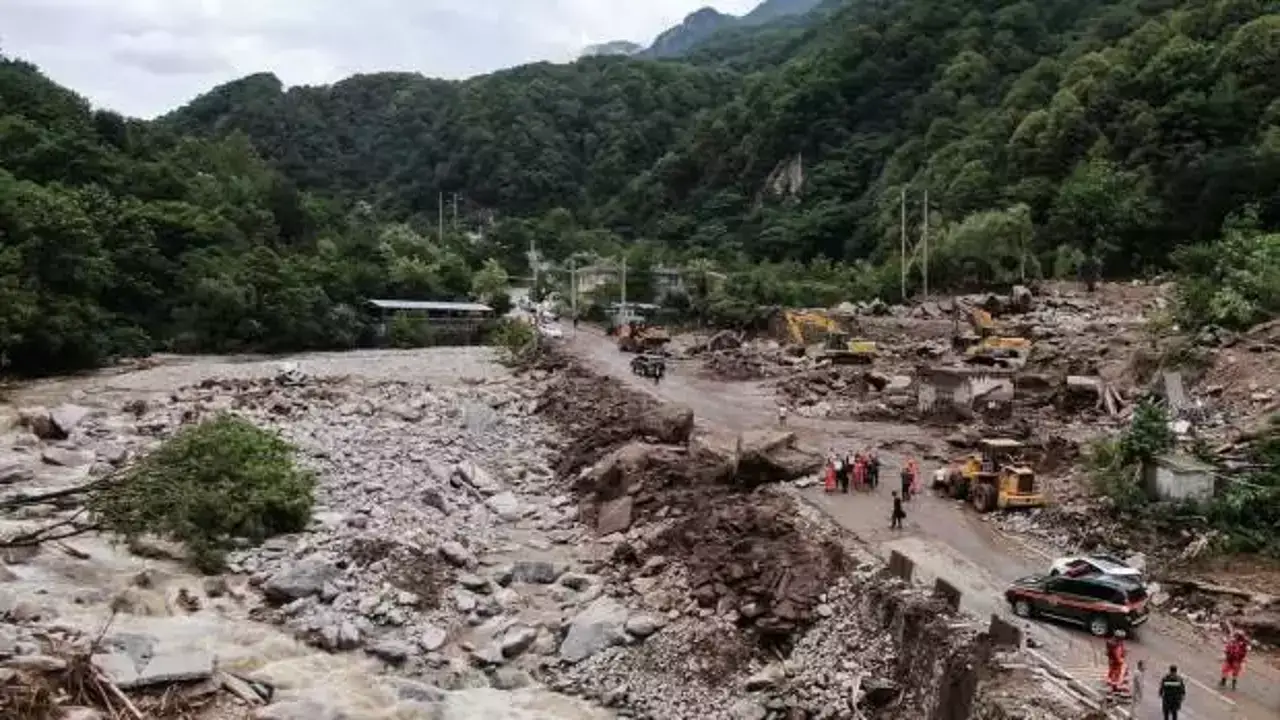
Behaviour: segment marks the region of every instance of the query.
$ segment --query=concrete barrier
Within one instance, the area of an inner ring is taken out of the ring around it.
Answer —
[[[988,631],[989,636],[994,646],[1001,648],[1021,649],[1023,642],[1023,634],[1020,628],[1006,621],[995,614],[992,614]]]
[[[948,604],[953,612],[958,612],[961,606],[962,594],[960,590],[948,582],[941,578],[936,578],[934,588],[934,595],[938,597]]]
[[[914,569],[914,562],[901,552],[895,550],[891,552],[888,565],[888,568],[891,574],[907,582],[911,582]]]

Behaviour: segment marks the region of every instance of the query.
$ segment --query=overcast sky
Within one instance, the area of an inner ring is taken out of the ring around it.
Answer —
[[[536,60],[571,61],[585,45],[623,38],[644,43],[697,8],[708,4],[727,13],[743,14],[761,0],[358,0],[349,3],[336,0],[0,0],[0,52],[35,62],[53,79],[78,91],[95,103],[133,116],[151,117],[176,107],[217,84],[255,72],[274,71],[287,85],[327,83],[355,73],[388,70],[413,70],[435,77],[460,78]]]

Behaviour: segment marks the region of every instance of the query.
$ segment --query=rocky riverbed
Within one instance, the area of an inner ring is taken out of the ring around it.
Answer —
[[[184,426],[227,411],[281,431],[321,480],[310,530],[235,552],[227,575],[199,578],[185,568],[182,549],[155,538],[120,547],[93,533],[4,552],[0,575],[0,688],[83,670],[101,686],[127,690],[143,708],[178,696],[194,717],[322,720],[344,718],[695,718],[930,717],[942,707],[969,707],[991,655],[974,624],[942,610],[928,594],[886,578],[883,568],[771,485],[809,471],[813,460],[784,435],[745,438],[733,446],[694,436],[691,414],[659,407],[559,360],[515,377],[482,349],[310,355],[283,370],[277,361],[162,361],[159,367],[34,386],[15,396],[15,427],[4,439],[1,501],[76,486],[125,464]],[[12,537],[74,516],[74,504],[53,500],[4,510],[0,537]],[[959,695],[943,676],[969,676]]]

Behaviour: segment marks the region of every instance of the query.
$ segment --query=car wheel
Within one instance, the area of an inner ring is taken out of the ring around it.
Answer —
[[[1027,600],[1019,600],[1014,603],[1013,608],[1015,615],[1022,618],[1030,618],[1033,613],[1033,608]]]
[[[1090,633],[1097,637],[1106,637],[1110,632],[1110,626],[1108,621],[1105,616],[1095,615],[1089,621],[1088,628]]]
[[[1051,568],[1050,572],[1048,573],[1050,577],[1056,577],[1060,575],[1060,571],[1056,568]]]

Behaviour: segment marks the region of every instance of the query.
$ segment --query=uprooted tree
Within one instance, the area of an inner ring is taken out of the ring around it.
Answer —
[[[184,429],[88,498],[88,508],[101,528],[132,540],[148,532],[186,543],[193,562],[204,571],[221,570],[227,552],[238,541],[260,542],[274,535],[304,530],[309,520],[314,500],[315,475],[295,465],[294,448],[274,432],[259,427],[244,418],[226,414]]]

